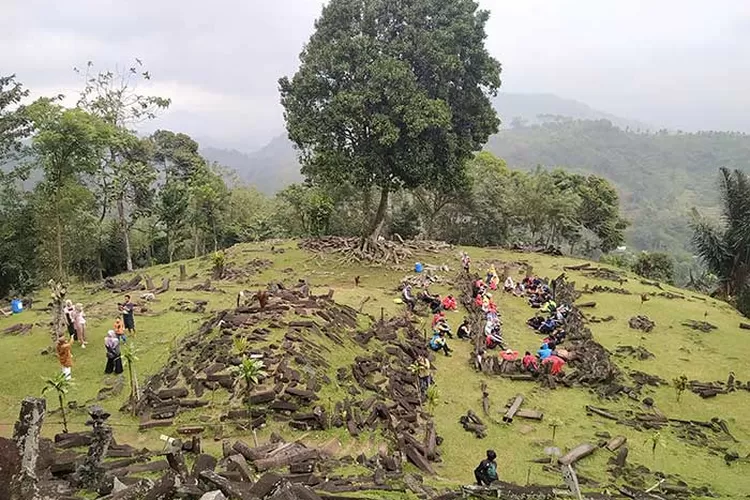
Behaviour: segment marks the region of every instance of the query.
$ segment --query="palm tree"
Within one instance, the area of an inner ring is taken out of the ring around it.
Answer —
[[[67,420],[65,411],[64,400],[65,396],[69,391],[72,385],[71,380],[64,374],[60,372],[56,376],[45,380],[45,385],[42,390],[43,395],[49,390],[54,390],[57,394],[63,421],[63,433],[68,433]]]
[[[245,382],[247,387],[247,391],[249,392],[252,386],[258,384],[260,380],[266,377],[268,373],[264,370],[265,366],[262,360],[244,358],[241,363],[236,369],[236,371]]]
[[[132,341],[122,343],[121,352],[121,356],[127,365],[131,390],[131,394],[130,398],[131,402],[131,409],[134,416],[135,416],[137,408],[137,403],[139,399],[139,389],[137,377],[135,370],[135,362],[139,359],[136,355],[136,349]]]
[[[720,293],[726,298],[734,297],[744,292],[748,285],[748,277],[750,277],[750,180],[746,174],[738,170],[731,171],[722,167],[720,179],[720,189],[723,206],[722,215],[722,224],[717,226],[700,217],[697,211],[693,211],[693,242],[699,255],[711,272],[717,276],[720,282]]]

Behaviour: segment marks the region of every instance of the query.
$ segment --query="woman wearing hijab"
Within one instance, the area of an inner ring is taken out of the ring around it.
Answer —
[[[105,374],[110,374],[114,372],[116,374],[121,374],[123,370],[119,341],[118,337],[114,331],[110,329],[105,340],[105,345],[107,360],[105,370]]]

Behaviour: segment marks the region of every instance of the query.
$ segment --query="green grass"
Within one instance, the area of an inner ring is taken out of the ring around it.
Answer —
[[[707,485],[715,492],[730,498],[750,491],[750,466],[743,460],[727,466],[721,454],[683,442],[669,428],[662,431],[666,444],[653,456],[647,441],[649,434],[596,417],[587,417],[584,408],[588,403],[618,410],[642,410],[640,404],[631,400],[601,401],[586,388],[546,390],[534,383],[510,381],[475,373],[469,364],[470,344],[453,340],[454,356],[435,360],[439,400],[434,414],[438,432],[444,439],[441,449],[444,463],[437,465],[439,476],[428,481],[437,488],[471,483],[473,469],[489,447],[497,451],[501,479],[519,483],[562,484],[559,474],[548,473],[529,460],[544,457],[544,447],[555,446],[565,451],[584,441],[598,442],[597,431],[628,437],[629,462],[681,477],[692,487]],[[189,276],[198,272],[198,278],[178,284],[178,263],[154,267],[140,273],[149,274],[157,285],[165,277],[172,279],[172,289],[153,302],[150,314],[137,316],[138,377],[142,382],[160,368],[185,335],[217,311],[233,307],[237,290],[255,289],[272,280],[290,283],[304,276],[319,294],[333,287],[335,299],[375,317],[401,314],[404,307],[394,303],[398,281],[412,272],[413,261],[392,267],[342,266],[337,256],[313,255],[299,250],[293,241],[275,245],[286,252],[270,254],[270,244],[243,245],[227,250],[228,267],[240,267],[256,257],[272,260],[274,266],[239,282],[214,282],[227,293],[176,292],[174,288],[201,283],[210,273],[210,257],[186,261]],[[626,358],[614,358],[623,371],[638,370],[670,380],[680,375],[704,381],[725,380],[731,370],[743,383],[750,378],[750,372],[743,360],[747,334],[736,327],[742,318],[727,305],[709,298],[667,299],[658,296],[641,305],[640,294],[656,291],[633,276],[623,285],[632,295],[596,293],[581,300],[598,302],[596,309],[586,311],[599,317],[614,316],[615,321],[590,325],[597,341],[612,351],[619,345],[643,346],[656,357],[645,361]],[[43,290],[38,295],[37,307],[16,317],[0,319],[0,330],[18,322],[39,324],[26,336],[0,335],[0,435],[10,435],[22,397],[40,394],[44,379],[59,370],[55,355],[41,356],[40,351],[49,345],[48,314],[41,310],[48,294]],[[89,293],[92,287],[72,286],[70,296],[74,301],[84,303],[87,312],[89,347],[85,351],[75,345],[73,374],[76,384],[68,398],[82,404],[94,398],[105,382],[103,340],[117,312],[116,305],[123,298],[108,292]],[[740,443],[718,442],[744,457],[750,453],[750,392],[741,391],[704,400],[687,390],[678,404],[673,387],[643,388],[642,397],[652,396],[659,411],[670,417],[701,420],[723,417]],[[257,434],[262,442],[276,429],[289,438],[303,438],[306,443],[327,444],[339,455],[373,454],[384,440],[379,432],[364,434],[354,441],[342,428],[326,432],[297,433],[273,422]],[[534,312],[524,300],[497,292],[507,342],[517,351],[536,350],[541,338],[526,327],[525,322]],[[537,274],[553,278],[562,272],[562,266],[578,263],[575,259],[467,248],[477,269],[484,273],[488,262],[530,263]],[[136,420],[118,411],[129,395],[127,381],[121,395],[100,403],[111,412],[117,441],[159,450],[164,444],[157,437],[170,429],[139,433]],[[227,403],[227,392],[218,390],[210,407],[179,415],[176,425],[194,422],[206,414],[215,436],[252,442],[253,436],[217,419]],[[488,383],[491,403],[488,438],[479,440],[463,430],[457,419],[470,408],[481,415],[481,381]],[[510,425],[500,423],[506,401],[519,392],[525,396],[524,407],[545,412],[544,422],[516,421]],[[329,377],[334,380],[337,366],[348,366],[356,356],[378,348],[376,341],[366,350],[352,343],[342,348],[321,337],[315,340],[331,348]],[[612,482],[605,469],[610,453],[600,450],[577,464],[578,474],[605,484]],[[170,311],[178,299],[208,299],[206,315]],[[458,267],[458,249],[440,254],[415,255],[413,260]],[[648,335],[628,328],[628,318],[643,313],[657,323]],[[619,287],[617,283],[588,278],[573,270],[567,274],[580,290],[585,284]],[[686,319],[711,322],[719,329],[703,335],[680,325]],[[343,390],[333,383],[321,391],[320,405],[342,398]],[[439,273],[445,280],[433,288],[441,293],[457,293],[451,281],[456,272]],[[80,409],[70,413],[71,430],[83,430],[86,412]],[[44,430],[48,436],[59,431],[60,416],[52,413]],[[203,439],[205,449],[220,454],[221,444],[210,435]],[[547,418],[561,419],[554,442]],[[454,330],[465,312],[448,313]],[[354,279],[359,274],[362,286],[355,288]],[[210,390],[203,397],[211,400]]]

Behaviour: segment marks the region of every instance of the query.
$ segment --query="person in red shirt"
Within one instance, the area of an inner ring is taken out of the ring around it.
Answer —
[[[561,358],[555,355],[551,355],[542,362],[542,365],[551,364],[550,375],[556,375],[562,372],[563,366],[565,365],[565,361]]]
[[[501,353],[500,356],[503,360],[508,361],[515,361],[518,357],[519,354],[518,351],[514,351],[511,349],[507,349]]]
[[[453,310],[457,309],[457,302],[455,298],[451,295],[449,295],[444,298],[442,303],[445,310]]]
[[[524,356],[522,360],[522,365],[525,370],[533,373],[538,371],[538,363],[537,358],[528,351],[526,351]]]
[[[442,321],[445,321],[445,314],[443,311],[439,311],[441,312],[436,313],[433,317],[431,325],[432,329],[434,330],[437,324]]]

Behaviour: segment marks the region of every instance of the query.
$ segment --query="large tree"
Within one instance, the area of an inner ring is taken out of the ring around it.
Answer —
[[[693,241],[698,253],[710,271],[718,277],[722,287],[721,294],[730,298],[748,293],[750,274],[750,179],[743,171],[723,168],[720,171],[720,190],[723,206],[721,225],[716,225],[694,213],[693,229],[694,233]],[[750,300],[746,306],[739,304],[743,314],[750,315]]]
[[[500,86],[500,64],[489,55],[484,45],[488,12],[479,10],[475,0],[415,0],[396,2],[385,0],[331,0],[314,26],[316,30],[301,54],[301,66],[293,78],[281,78],[280,89],[289,136],[299,149],[303,173],[310,179],[323,179],[329,182],[348,181],[365,191],[374,186],[380,190],[380,200],[375,214],[365,230],[371,242],[379,235],[388,207],[389,195],[396,190],[434,184],[434,179],[455,177],[445,172],[464,169],[464,164],[497,130],[499,121],[489,99]]]
[[[75,70],[84,76],[84,88],[79,96],[78,106],[103,120],[118,131],[116,140],[112,140],[101,160],[101,167],[97,173],[98,201],[101,211],[99,222],[99,239],[101,243],[104,220],[112,203],[116,208],[118,221],[122,235],[125,253],[127,270],[132,272],[133,268],[130,240],[130,230],[136,219],[146,211],[151,200],[148,195],[154,175],[149,162],[144,160],[144,142],[138,139],[132,129],[134,125],[155,118],[160,111],[166,109],[171,103],[171,99],[142,94],[138,85],[152,78],[138,58],[129,68],[93,73],[93,65],[90,61],[84,71]]]

